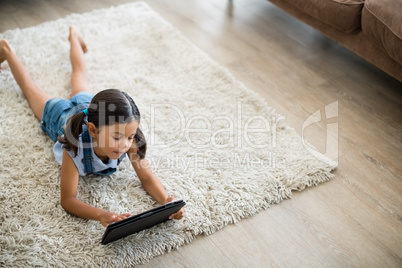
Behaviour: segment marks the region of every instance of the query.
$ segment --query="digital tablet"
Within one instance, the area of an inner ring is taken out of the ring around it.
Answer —
[[[123,220],[108,225],[103,236],[101,243],[106,244],[127,236],[148,228],[158,224],[169,220],[169,216],[179,211],[186,203],[182,200],[176,200],[155,208],[133,216],[131,216]]]

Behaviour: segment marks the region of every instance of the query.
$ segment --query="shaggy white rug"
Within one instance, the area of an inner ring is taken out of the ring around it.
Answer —
[[[178,221],[172,221],[104,246],[99,243],[105,229],[97,222],[85,220],[66,214],[59,202],[59,183],[60,169],[52,153],[53,142],[40,130],[39,124],[14,80],[7,64],[3,64],[4,69],[0,76],[0,190],[0,266],[105,266],[122,267],[145,262],[152,258],[192,241],[196,235],[209,234],[291,196],[291,190],[299,190],[330,179],[336,165],[322,156],[313,156],[304,148],[300,137],[257,94],[247,89],[184,37],[144,3],[138,2],[68,17],[29,28],[11,30],[0,34],[0,38],[7,38],[15,52],[26,66],[39,87],[54,96],[68,98],[70,89],[69,81],[71,69],[69,59],[68,26],[75,23],[88,43],[89,51],[86,56],[91,86],[96,92],[108,88],[117,88],[127,91],[135,100],[143,115],[142,126],[149,142],[148,158],[154,171],[164,184],[170,195],[183,198],[187,202],[185,219]],[[146,194],[128,161],[124,161],[117,173],[110,177],[80,178],[79,198],[89,204],[119,213],[127,212],[138,213],[156,206],[155,201]]]

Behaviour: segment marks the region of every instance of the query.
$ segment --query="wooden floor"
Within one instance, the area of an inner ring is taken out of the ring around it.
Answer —
[[[331,121],[339,124],[339,167],[335,172],[336,177],[331,181],[301,192],[294,193],[293,197],[235,225],[231,225],[212,235],[199,237],[192,243],[150,261],[146,267],[343,267],[402,267],[402,113],[402,84],[360,58],[264,0],[148,0],[148,4],[176,27],[189,39],[232,73],[249,88],[259,93],[280,113],[286,116],[287,123],[301,133],[303,122],[317,110],[324,111],[325,106],[335,101],[339,102],[339,116]],[[0,32],[18,27],[22,28],[63,17],[73,12],[79,13],[131,1],[121,0],[64,1],[60,0],[0,0]],[[325,150],[325,122],[309,129],[305,134],[318,149]]]

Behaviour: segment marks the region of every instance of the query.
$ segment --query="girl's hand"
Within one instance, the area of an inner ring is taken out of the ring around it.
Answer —
[[[115,213],[104,211],[106,212],[102,213],[99,220],[101,224],[105,227],[114,222],[116,222],[125,219],[131,215],[130,213],[121,214],[121,215]]]
[[[179,211],[174,214],[173,214],[168,218],[170,219],[174,219],[179,220],[183,218],[184,214],[184,208],[181,208]],[[169,197],[167,198],[165,203],[168,203],[173,201],[174,199],[174,197]]]

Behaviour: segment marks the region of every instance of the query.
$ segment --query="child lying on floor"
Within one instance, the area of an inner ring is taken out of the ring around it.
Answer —
[[[35,115],[41,122],[41,128],[55,142],[54,151],[56,159],[61,165],[61,204],[66,211],[79,217],[98,221],[105,227],[114,222],[127,218],[130,214],[118,214],[93,207],[76,199],[79,176],[96,175],[109,175],[116,171],[117,166],[124,157],[128,156],[145,190],[160,203],[165,204],[175,199],[173,197],[169,197],[157,176],[153,174],[145,158],[146,148],[146,142],[144,136],[139,127],[140,119],[140,113],[133,99],[125,92],[114,89],[108,89],[100,92],[94,96],[89,86],[86,74],[84,55],[87,51],[86,43],[74,26],[70,26],[69,40],[71,45],[70,54],[72,69],[71,81],[72,91],[70,100],[53,98],[41,90],[32,80],[27,70],[10,48],[6,39],[0,40],[0,63],[7,61],[14,77],[28,101]],[[172,215],[171,218],[182,219],[184,211],[182,210]]]

